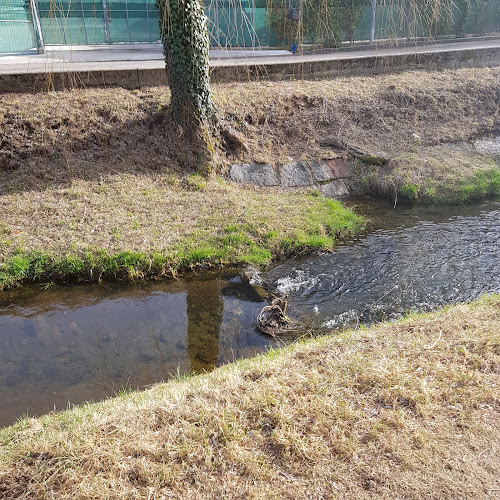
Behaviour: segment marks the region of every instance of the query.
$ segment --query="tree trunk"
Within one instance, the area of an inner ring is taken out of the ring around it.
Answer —
[[[174,120],[180,125],[182,134],[196,146],[198,145],[208,153],[211,148],[211,135],[214,131],[217,121],[216,109],[211,95],[209,77],[209,39],[207,27],[207,19],[199,0],[157,0],[157,5],[159,12],[159,23],[165,58],[167,77],[171,92],[171,110]]]

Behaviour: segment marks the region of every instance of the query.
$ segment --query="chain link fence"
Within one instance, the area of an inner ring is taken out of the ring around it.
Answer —
[[[32,21],[29,7],[24,0],[1,0],[0,5],[0,53],[8,53],[21,52],[36,48],[36,40],[33,22]]]
[[[338,47],[343,41],[365,41],[370,39],[371,0],[206,0],[205,9],[208,18],[212,45],[216,47],[242,47],[289,46],[298,42]],[[0,0],[0,53],[17,52],[36,48],[42,38],[46,45],[84,45],[130,43],[154,43],[159,41],[158,14],[155,0],[36,0]],[[427,0],[377,0],[376,29],[376,39],[385,39],[446,36],[455,37],[471,34],[500,34],[500,0],[454,0],[454,10],[428,26],[421,22],[413,31],[409,25],[409,15],[404,9],[408,2],[418,5],[426,5]],[[325,25],[330,12],[338,18],[330,20],[333,29],[320,32],[314,26]],[[36,30],[31,5],[35,6],[38,15],[41,34]],[[320,14],[321,8],[326,8],[327,15]]]

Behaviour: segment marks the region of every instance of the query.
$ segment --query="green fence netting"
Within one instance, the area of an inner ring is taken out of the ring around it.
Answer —
[[[271,31],[268,22],[266,8],[262,6],[263,2],[260,2],[260,8],[253,0],[240,0],[235,2],[234,0],[214,0],[207,5],[205,11],[209,21],[209,29],[212,46],[221,47],[255,47],[274,46],[278,44],[277,39]]]
[[[488,35],[493,34],[500,35],[500,0],[455,0],[452,13],[444,11],[437,20],[430,22],[428,17],[422,15],[417,21],[410,16],[396,4],[392,5],[379,5],[376,18],[376,39],[381,40],[385,39],[427,37],[463,37],[469,35]],[[370,8],[369,5],[354,28],[354,40],[369,40],[370,24]]]
[[[38,0],[38,6],[45,44],[88,44],[141,42],[152,43],[159,41],[158,14],[154,0],[109,0],[103,3],[102,0]],[[265,8],[254,8],[250,0],[218,0],[207,4],[206,8],[212,45],[224,47],[231,46],[261,46],[269,44],[270,32],[268,28]]]
[[[38,0],[38,11],[45,45],[65,45],[80,44],[87,45],[141,42],[154,43],[159,41],[158,16],[155,0]],[[454,11],[428,26],[425,22],[414,23],[396,0],[384,2],[379,0],[376,19],[376,39],[409,38],[435,36],[463,36],[469,34],[500,34],[500,0],[455,0]],[[292,37],[278,31],[270,20],[273,13],[286,11],[292,0],[205,0],[205,10],[208,18],[212,47],[256,47],[290,45]],[[0,53],[24,51],[36,47],[36,42],[29,0],[0,0]],[[333,41],[328,39],[328,34],[323,34],[318,41],[304,32],[302,41],[306,43],[321,43],[331,46],[344,40],[359,41],[369,39],[371,10],[369,0],[360,9],[354,17],[352,26],[343,26]],[[351,4],[345,0],[328,0],[334,6]],[[301,0],[293,0],[298,6]]]
[[[38,5],[44,40],[46,44],[97,44],[143,42],[152,43],[159,41],[158,15],[154,0],[119,1],[111,0],[104,2],[100,0],[39,0]]]
[[[25,0],[0,0],[0,53],[9,53],[25,51],[36,47],[36,40],[29,8],[28,9]]]

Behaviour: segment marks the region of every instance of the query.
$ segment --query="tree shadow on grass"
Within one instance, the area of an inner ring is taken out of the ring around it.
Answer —
[[[69,91],[49,94],[6,96],[0,103],[0,195],[67,187],[76,179],[91,181],[100,181],[111,175],[129,174],[141,176],[152,177],[167,173],[186,173],[201,166],[203,155],[187,141],[183,132],[172,120],[164,97],[168,90],[149,92],[131,92],[124,89]]]

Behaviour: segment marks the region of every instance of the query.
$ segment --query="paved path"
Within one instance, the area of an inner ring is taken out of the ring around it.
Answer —
[[[164,64],[161,46],[157,44],[125,44],[108,46],[81,46],[49,47],[45,54],[28,53],[12,55],[8,54],[0,55],[0,74],[20,75],[30,73],[49,73],[58,72],[130,70],[154,69],[162,68]],[[243,66],[256,63],[260,65],[276,65],[303,62],[346,60],[355,60],[374,56],[379,57],[409,54],[441,53],[457,51],[484,49],[500,49],[500,38],[473,39],[464,41],[426,45],[408,45],[403,47],[343,50],[319,54],[294,55],[284,50],[211,50],[211,67],[222,67]]]

